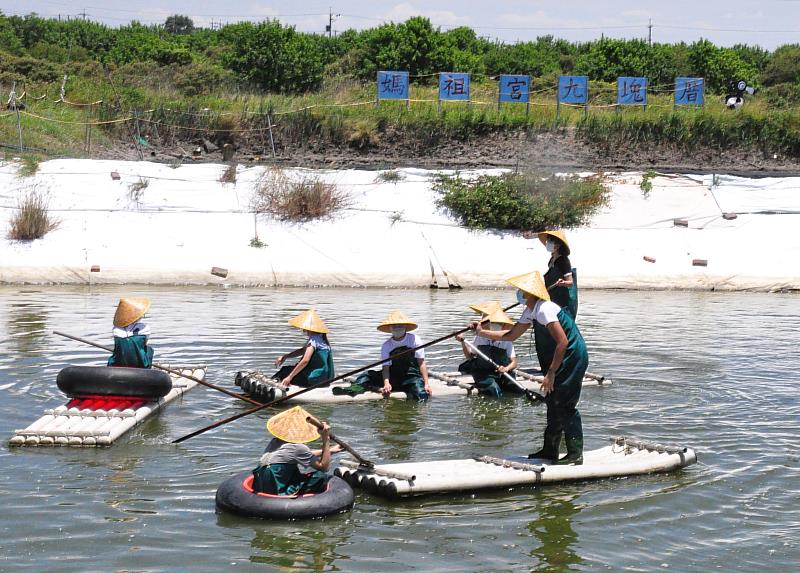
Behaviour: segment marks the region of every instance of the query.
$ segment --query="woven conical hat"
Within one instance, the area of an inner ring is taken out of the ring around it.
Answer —
[[[327,334],[329,331],[324,322],[314,309],[310,309],[292,318],[288,322],[289,325],[303,330],[323,334]]]
[[[549,294],[542,277],[538,270],[513,277],[505,280],[510,284],[527,293],[544,300],[550,300]]]
[[[569,249],[569,245],[566,239],[565,233],[560,230],[549,230],[538,233],[538,237],[541,243],[545,244],[548,236],[555,238],[562,242],[568,251]]]
[[[150,300],[146,298],[121,298],[114,316],[113,323],[115,327],[122,328],[134,323],[146,313],[150,306]]]
[[[512,325],[516,323],[504,312],[502,308],[498,308],[487,317],[487,320],[491,323],[500,323],[510,325]]]
[[[295,443],[305,443],[313,441],[320,437],[317,428],[306,419],[312,416],[300,406],[295,406],[276,415],[269,419],[266,424],[267,430],[273,435],[284,442]]]
[[[483,302],[469,305],[469,308],[478,313],[484,315],[488,315],[501,308],[500,302],[494,301],[487,301]]]
[[[377,328],[380,331],[387,333],[391,333],[391,326],[400,325],[406,326],[408,331],[411,331],[417,328],[417,324],[409,319],[404,313],[399,310],[393,310],[387,317]]]

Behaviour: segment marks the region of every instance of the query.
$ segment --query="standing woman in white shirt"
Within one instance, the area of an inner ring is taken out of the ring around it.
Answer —
[[[583,377],[587,369],[589,359],[584,340],[569,312],[551,301],[542,276],[537,271],[506,279],[509,283],[522,291],[526,306],[521,316],[511,329],[504,334],[482,329],[480,323],[473,324],[478,335],[493,340],[516,340],[534,323],[541,325],[549,343],[541,350],[537,340],[537,355],[544,378],[541,389],[546,396],[547,420],[542,449],[528,456],[532,459],[546,459],[558,464],[581,464],[583,460],[583,435],[581,418],[577,408],[581,390]],[[566,443],[567,453],[565,458],[559,459],[559,449],[563,432]]]

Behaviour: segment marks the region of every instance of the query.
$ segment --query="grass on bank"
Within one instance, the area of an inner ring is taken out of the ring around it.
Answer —
[[[7,239],[18,241],[30,241],[44,237],[49,232],[59,227],[60,221],[50,216],[48,209],[48,202],[44,194],[35,188],[24,194],[19,202],[17,210],[11,219]]]
[[[508,173],[497,176],[487,175],[468,180],[457,176],[441,176],[433,187],[439,194],[438,205],[468,228],[511,230],[537,232],[548,229],[577,227],[585,223],[608,201],[609,191],[601,175],[585,178],[574,176],[543,175],[535,172]]]
[[[257,213],[269,214],[283,221],[301,222],[329,217],[339,210],[350,205],[350,197],[344,192],[339,190],[334,184],[325,182],[317,177],[308,177],[298,180],[293,180],[280,169],[269,169],[260,177],[251,200],[251,207]]]

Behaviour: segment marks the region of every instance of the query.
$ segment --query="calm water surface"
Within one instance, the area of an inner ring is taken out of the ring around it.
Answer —
[[[419,321],[423,341],[461,327],[470,316],[465,304],[491,298],[495,293],[400,290],[293,289],[0,287],[0,571],[305,571],[797,571],[800,567],[800,401],[798,388],[800,299],[793,295],[583,291],[579,321],[591,354],[590,370],[614,378],[612,387],[584,389],[581,405],[588,449],[604,446],[612,434],[695,447],[700,463],[676,473],[466,495],[429,497],[392,503],[359,491],[352,512],[318,521],[275,523],[215,514],[214,492],[230,474],[254,466],[266,440],[265,416],[254,415],[174,446],[171,440],[243,409],[226,396],[200,386],[107,449],[7,448],[7,438],[65,400],[55,385],[56,373],[67,364],[104,362],[101,351],[50,334],[57,329],[109,345],[112,314],[120,295],[145,295],[154,299],[150,315],[157,361],[209,365],[208,381],[230,387],[237,369],[268,367],[273,359],[304,341],[285,321],[313,303],[331,328],[339,373],[376,360],[382,336],[374,325],[396,306]],[[311,408],[366,457],[387,461],[462,458],[472,454],[511,455],[538,449],[545,411],[514,399],[461,398],[440,398],[421,405],[396,400]],[[459,362],[460,348],[448,341],[429,350],[431,369],[450,370]],[[527,338],[516,346],[523,364],[533,364]],[[510,292],[495,294],[509,302]]]

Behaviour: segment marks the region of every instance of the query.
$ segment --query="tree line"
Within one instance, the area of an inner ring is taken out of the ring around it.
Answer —
[[[571,42],[548,35],[531,41],[508,44],[480,37],[467,26],[444,31],[433,26],[429,19],[417,16],[401,23],[389,23],[365,30],[347,30],[334,37],[303,33],[276,20],[228,24],[216,30],[195,27],[189,16],[172,15],[161,25],[145,25],[135,22],[115,28],[87,20],[43,18],[37,15],[7,16],[0,13],[0,85],[12,81],[57,82],[66,70],[78,75],[103,77],[110,70],[130,69],[130,75],[141,74],[143,65],[168,71],[164,75],[187,96],[212,93],[231,86],[265,92],[296,94],[320,89],[326,77],[347,77],[362,81],[374,81],[378,70],[408,70],[413,82],[433,84],[439,71],[469,72],[477,82],[504,73],[530,75],[554,85],[559,74],[587,75],[592,81],[615,82],[618,76],[646,76],[653,87],[669,89],[677,75],[705,77],[707,90],[723,94],[731,79],[741,79],[759,88],[772,105],[790,105],[800,101],[800,44],[784,45],[773,51],[743,44],[722,48],[706,40],[668,44],[606,38],[588,42]]]

